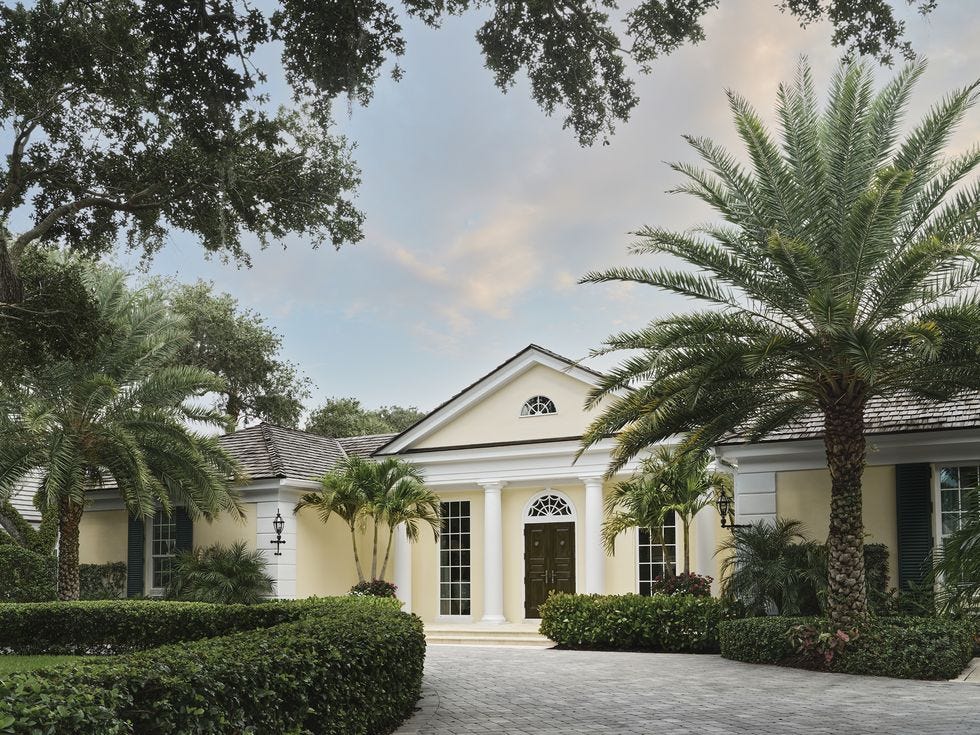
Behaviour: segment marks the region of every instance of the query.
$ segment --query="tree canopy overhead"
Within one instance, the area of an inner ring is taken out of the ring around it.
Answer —
[[[339,94],[366,103],[385,64],[405,51],[402,23],[406,17],[437,27],[445,17],[478,8],[490,12],[476,36],[496,85],[505,90],[526,73],[534,99],[549,115],[559,109],[583,145],[606,139],[637,103],[630,63],[645,71],[656,58],[704,38],[703,19],[721,0],[644,0],[621,4],[613,0],[573,0],[527,3],[484,0],[279,0],[260,9],[236,0],[39,0],[31,4],[0,2],[0,126],[7,151],[0,169],[0,302],[20,301],[23,293],[17,269],[23,252],[39,241],[55,242],[89,254],[104,253],[121,238],[150,255],[163,244],[167,231],[180,228],[197,237],[206,251],[248,263],[242,237],[249,232],[265,244],[295,232],[313,243],[339,245],[360,240],[363,217],[351,200],[360,177],[345,139],[330,134],[330,101]],[[910,54],[903,23],[888,0],[781,0],[777,5],[805,25],[826,18],[834,25],[834,44],[888,61],[894,53]],[[277,52],[292,95],[291,108],[276,108],[269,97],[263,62]],[[12,213],[23,212],[29,224],[20,232],[9,231]],[[906,0],[926,14],[939,0]]]
[[[352,397],[328,398],[322,405],[311,412],[304,428],[309,432],[335,438],[402,432],[426,415],[415,407],[383,406],[377,409],[366,409],[358,399]]]

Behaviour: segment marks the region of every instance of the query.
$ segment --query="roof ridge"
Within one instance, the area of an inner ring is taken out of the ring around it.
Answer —
[[[285,477],[285,475],[283,463],[273,436],[271,430],[275,425],[263,422],[259,424],[266,445],[270,463],[270,468],[275,476]],[[279,429],[284,427],[275,427]]]

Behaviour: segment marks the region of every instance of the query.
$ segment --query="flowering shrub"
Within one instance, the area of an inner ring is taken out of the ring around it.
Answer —
[[[671,577],[658,577],[653,580],[651,588],[653,593],[657,593],[670,595],[679,594],[691,595],[697,597],[710,597],[713,578],[709,576],[705,576],[694,573],[682,573]]]
[[[360,582],[351,588],[350,594],[356,596],[367,596],[392,598],[396,597],[397,586],[392,583],[382,579]]]
[[[800,654],[807,658],[815,659],[827,666],[833,662],[835,655],[842,652],[849,642],[856,639],[859,635],[857,629],[844,630],[840,629],[835,629],[825,621],[821,621],[816,624],[806,624],[789,627],[788,636],[791,644],[796,653]]]

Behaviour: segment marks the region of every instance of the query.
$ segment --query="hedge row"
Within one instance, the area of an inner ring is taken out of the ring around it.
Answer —
[[[208,603],[145,600],[92,601],[31,604],[0,604],[0,652],[22,654],[95,654],[130,652],[178,642],[195,640],[271,626],[300,619],[318,607],[329,612],[339,603],[335,598],[312,599],[303,601],[271,602],[254,605],[216,605]]]
[[[347,598],[316,605],[279,605],[303,611],[304,618],[267,628],[128,654],[103,661],[85,662],[12,675],[0,682],[0,733],[15,735],[42,733],[53,735],[158,735],[184,733],[277,735],[281,733],[388,733],[411,712],[420,694],[425,647],[420,619],[403,613],[388,601]],[[151,603],[163,608],[176,603]]]
[[[716,652],[718,648],[718,625],[728,614],[727,605],[719,599],[684,595],[665,595],[643,596],[632,594],[612,596],[554,594],[540,608],[542,618],[540,631],[562,647],[584,649],[637,650],[677,652]]]
[[[973,630],[971,624],[961,621],[933,618],[909,617],[873,618],[860,628],[858,637],[847,645],[826,668],[834,672],[913,679],[947,680],[959,676],[973,655]],[[789,627],[802,624],[811,625],[817,622],[816,618],[759,617],[724,621],[720,627],[721,656],[742,662],[792,665],[802,665],[800,658],[792,648],[788,636]]]

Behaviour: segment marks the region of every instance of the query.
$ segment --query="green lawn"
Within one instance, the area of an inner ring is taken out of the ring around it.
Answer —
[[[82,660],[93,657],[61,655],[38,655],[34,656],[20,655],[0,655],[0,675],[7,673],[32,670],[42,667]]]

